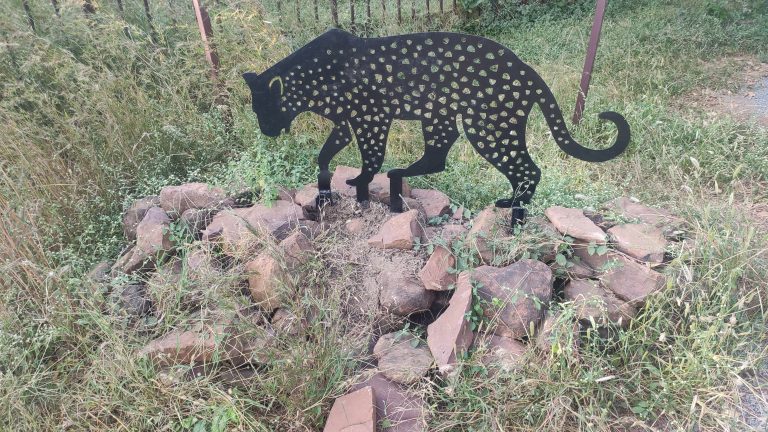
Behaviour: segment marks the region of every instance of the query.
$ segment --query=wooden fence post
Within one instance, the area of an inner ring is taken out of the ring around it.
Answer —
[[[589,88],[593,69],[600,38],[601,30],[607,4],[607,0],[597,0],[596,8],[596,12],[592,27],[580,85],[580,87],[572,120],[574,124],[579,124],[582,118],[585,105],[585,101]]]

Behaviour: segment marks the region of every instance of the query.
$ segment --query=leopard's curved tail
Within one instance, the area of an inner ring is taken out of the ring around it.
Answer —
[[[601,112],[599,118],[613,122],[618,130],[617,138],[611,147],[603,149],[591,149],[583,146],[574,140],[568,131],[560,109],[554,97],[548,87],[544,83],[539,87],[542,91],[539,95],[539,105],[545,117],[558,146],[567,154],[583,161],[596,162],[603,162],[614,158],[619,155],[628,147],[630,140],[630,128],[624,117],[618,113],[611,111]]]

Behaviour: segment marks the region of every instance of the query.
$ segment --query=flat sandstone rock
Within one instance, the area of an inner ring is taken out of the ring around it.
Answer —
[[[336,399],[332,407],[323,430],[325,432],[376,432],[376,414],[373,390],[370,386],[366,386]]]
[[[618,265],[602,276],[601,280],[604,286],[611,291],[619,298],[635,306],[641,305],[645,300],[647,296],[663,287],[666,281],[664,275],[651,269],[645,265],[636,262],[625,257],[620,257]]]
[[[618,250],[638,260],[651,263],[662,263],[663,261],[667,243],[661,230],[653,226],[645,224],[623,224],[615,226],[608,230],[608,234],[610,235]]]
[[[487,303],[483,311],[485,316],[489,321],[490,328],[496,335],[512,338],[521,338],[527,336],[532,325],[536,326],[542,317],[543,309],[541,305],[549,302],[552,295],[553,274],[549,267],[542,262],[528,259],[524,259],[502,268],[498,268],[487,266],[477,267],[472,274],[472,279],[480,284],[477,290],[478,295]]]
[[[557,206],[546,209],[545,214],[559,232],[577,239],[600,244],[606,243],[606,235],[597,225],[584,215],[583,211],[579,209],[568,208]]]
[[[419,219],[419,212],[416,210],[409,210],[409,211],[393,216],[382,225],[378,233],[370,238],[367,243],[371,246],[386,249],[397,249],[408,250],[413,248],[415,243],[415,239],[423,237],[423,233]]]
[[[472,308],[472,288],[469,272],[464,272],[459,275],[456,291],[451,298],[448,308],[427,328],[427,342],[430,350],[441,373],[451,372],[458,357],[467,352],[473,341],[474,336],[466,316]]]
[[[373,352],[378,361],[378,367],[382,374],[390,380],[401,384],[408,385],[416,383],[427,373],[433,362],[433,358],[428,348],[417,338],[407,333],[395,332],[381,336],[375,346]]]

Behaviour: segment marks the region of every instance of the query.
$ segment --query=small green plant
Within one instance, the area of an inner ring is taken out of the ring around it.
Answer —
[[[485,319],[484,308],[485,300],[479,295],[478,291],[482,286],[481,282],[472,281],[472,306],[470,311],[466,313],[465,318],[470,323],[470,330],[474,332],[480,329]]]
[[[589,255],[596,255],[601,256],[605,255],[608,251],[608,245],[606,244],[601,244],[599,245],[592,241],[588,244],[587,249],[587,251]]]

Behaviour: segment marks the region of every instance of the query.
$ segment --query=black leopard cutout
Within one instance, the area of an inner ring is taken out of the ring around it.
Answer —
[[[368,200],[368,185],[380,170],[384,159],[388,132],[393,119],[421,120],[426,149],[420,159],[408,167],[388,171],[392,186],[392,210],[401,211],[402,202],[399,197],[403,178],[444,171],[447,154],[459,135],[459,124],[476,151],[508,178],[514,192],[514,197],[497,201],[499,207],[519,207],[530,202],[542,174],[527,152],[525,137],[527,118],[534,105],[539,106],[559,147],[566,153],[581,160],[599,162],[614,158],[625,150],[629,142],[629,125],[619,113],[603,112],[599,117],[613,122],[619,131],[612,147],[598,150],[583,147],[570,136],[555,98],[539,75],[507,48],[488,39],[464,34],[436,32],[376,38],[360,38],[336,28],[325,33],[260,74],[247,73],[243,75],[252,92],[252,103],[262,131],[267,136],[278,136],[302,112],[311,111],[332,121],[335,126],[318,155],[320,200],[330,196],[330,179],[329,164],[332,158],[355,138],[362,156],[363,165],[361,175],[346,182],[357,187],[357,201]]]

